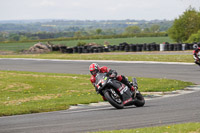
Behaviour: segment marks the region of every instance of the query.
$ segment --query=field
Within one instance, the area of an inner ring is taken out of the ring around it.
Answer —
[[[78,42],[83,42],[90,43],[95,42],[95,43],[103,45],[105,41],[109,42],[111,46],[112,45],[119,45],[121,43],[126,42],[132,44],[137,44],[150,43],[155,42],[159,44],[159,43],[168,42],[172,43],[173,41],[168,37],[135,37],[133,38],[122,38],[104,39],[98,39],[84,40],[80,40],[62,41],[52,41],[51,43],[55,44],[59,44],[66,45],[70,47],[76,46]],[[19,51],[23,49],[27,49],[34,45],[35,44],[39,42],[37,41],[33,42],[28,42],[10,43],[6,43],[0,42],[0,51]],[[45,42],[44,42],[42,43],[47,43]]]

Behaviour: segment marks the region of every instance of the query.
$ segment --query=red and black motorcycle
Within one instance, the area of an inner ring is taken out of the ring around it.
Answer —
[[[118,109],[122,109],[125,106],[135,105],[136,107],[140,107],[144,106],[145,102],[145,100],[141,93],[137,90],[138,89],[137,85],[137,81],[136,78],[133,78],[132,84],[136,90],[136,93],[133,93],[128,86],[125,85],[114,78],[109,77],[106,73],[98,73],[96,76],[96,78],[95,87],[98,94],[100,94],[105,97],[108,102],[113,106]]]

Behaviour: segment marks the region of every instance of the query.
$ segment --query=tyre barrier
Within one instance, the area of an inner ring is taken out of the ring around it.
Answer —
[[[63,53],[94,53],[111,52],[118,51],[133,52],[150,51],[160,51],[161,47],[160,46],[162,45],[154,43],[146,44],[130,44],[123,42],[125,43],[121,43],[118,45],[108,45],[107,47],[101,46],[78,46],[71,48],[69,48],[66,46],[55,47],[51,50],[55,51],[59,51]],[[166,43],[167,44],[162,44],[164,47],[163,51],[176,51],[189,50],[193,50],[193,43],[189,44],[190,43],[180,44],[181,43],[176,44],[172,44]],[[200,46],[200,42],[198,45]]]
[[[124,47],[124,51],[129,52],[130,51],[130,47],[131,46],[127,45],[125,46]]]
[[[83,53],[83,47],[78,47],[78,53]]]
[[[136,45],[135,44],[131,44],[130,47],[130,51],[132,52],[136,52]]]
[[[59,49],[61,53],[66,53],[67,51],[67,46],[60,46]]]
[[[185,46],[185,50],[190,50],[190,44],[186,43]],[[193,48],[193,47],[192,46],[192,48]]]
[[[137,45],[136,46],[136,50],[137,52],[141,52],[142,50],[143,45],[139,44]]]
[[[169,50],[167,51],[174,51],[174,45],[173,44],[169,44]]]
[[[147,51],[147,44],[145,44],[147,43],[143,44],[143,51]]]

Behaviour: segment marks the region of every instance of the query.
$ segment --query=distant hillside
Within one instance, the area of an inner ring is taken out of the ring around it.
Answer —
[[[97,28],[104,30],[113,30],[118,34],[122,33],[127,26],[136,25],[140,27],[141,29],[148,28],[155,24],[160,26],[160,31],[166,31],[172,25],[173,21],[163,20],[154,20],[150,21],[142,20],[128,20],[130,19],[124,20],[60,20],[43,19],[39,20],[14,20],[0,21],[0,32],[10,32],[14,33],[21,32],[25,32],[32,33],[40,31],[51,32],[62,32],[66,31],[68,32],[85,31],[99,29]]]

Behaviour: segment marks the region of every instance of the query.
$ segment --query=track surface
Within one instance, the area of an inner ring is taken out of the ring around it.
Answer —
[[[109,105],[97,107],[87,107],[80,109],[67,110],[45,113],[22,115],[3,117],[0,118],[0,133],[19,133],[23,132],[30,133],[40,132],[45,133],[56,132],[83,132],[103,130],[107,130],[120,129],[144,127],[167,124],[189,122],[200,122],[200,91],[195,91],[192,93],[181,95],[174,97],[160,98],[146,101],[145,107],[137,108],[133,106],[118,111]],[[145,77],[168,78],[194,82],[195,83],[200,84],[199,80],[200,68],[194,65],[188,64],[184,65],[178,64],[157,64],[135,63],[127,63],[105,62],[107,63],[99,62],[100,65],[105,65],[118,71],[119,74],[123,74],[128,76]],[[92,63],[86,61],[82,62],[74,61],[67,61],[29,60],[0,59],[0,70],[10,70],[29,71],[40,72],[63,73],[89,74],[88,67]]]
[[[111,62],[108,61],[104,62],[100,61],[96,61],[100,66],[104,65],[109,67],[110,68],[117,70],[118,74],[122,74],[127,76],[144,77],[164,78],[175,79],[186,81],[190,81],[195,83],[200,84],[199,76],[200,72],[200,67],[191,63],[185,64],[179,63],[175,64],[159,63],[160,64],[154,63],[147,63],[127,62],[123,63]],[[0,70],[7,70],[28,71],[39,72],[60,73],[64,73],[85,74],[90,74],[89,71],[89,65],[94,62],[92,61],[72,61],[50,60],[43,60],[37,59],[39,60],[25,59],[0,59]]]

